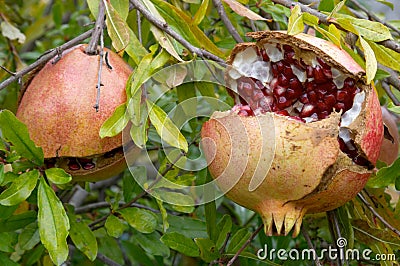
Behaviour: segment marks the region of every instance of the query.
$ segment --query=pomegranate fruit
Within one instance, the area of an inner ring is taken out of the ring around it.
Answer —
[[[228,87],[234,91],[237,104],[228,112],[215,112],[202,128],[202,147],[208,163],[209,170],[221,189],[233,201],[259,213],[263,219],[266,235],[287,235],[293,228],[293,237],[299,233],[303,216],[307,213],[323,212],[337,208],[353,198],[363,188],[377,161],[383,136],[382,116],[378,99],[373,87],[365,83],[363,69],[343,50],[324,40],[310,35],[300,34],[292,36],[280,31],[250,33],[258,42],[238,44],[233,50],[229,59],[225,79]]]
[[[399,152],[399,133],[397,124],[395,116],[390,113],[385,107],[382,107],[382,116],[385,127],[386,125],[387,134],[388,136],[383,139],[383,142],[381,147],[379,156],[379,160],[384,162],[388,165],[390,165],[398,158]]]
[[[99,111],[95,110],[100,55],[91,56],[85,53],[86,45],[78,45],[63,52],[60,60],[51,60],[38,72],[33,77],[24,91],[17,112],[17,117],[27,125],[31,137],[36,144],[42,147],[47,167],[58,167],[63,168],[77,180],[90,181],[95,181],[107,178],[116,174],[126,168],[122,145],[121,134],[111,138],[100,139],[99,134],[99,129],[106,119],[114,112],[115,108],[126,101],[125,85],[132,70],[117,54],[106,48],[104,50],[104,57],[101,75],[101,84],[99,106]]]

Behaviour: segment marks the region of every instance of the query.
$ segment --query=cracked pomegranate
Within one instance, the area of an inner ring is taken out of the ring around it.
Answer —
[[[228,61],[229,66],[226,73],[227,86],[234,91],[237,104],[230,111],[214,113],[208,122],[203,125],[202,132],[203,149],[212,175],[229,198],[241,205],[258,212],[263,219],[266,235],[287,234],[293,229],[294,237],[299,233],[302,217],[307,213],[323,212],[337,208],[353,198],[364,186],[377,160],[383,136],[383,127],[380,106],[373,86],[365,84],[364,71],[345,51],[326,41],[306,34],[288,35],[284,32],[256,32],[248,35],[257,39],[257,43],[242,43],[234,48]]]
[[[94,107],[96,103],[97,91],[97,83],[99,68],[99,55],[90,56],[85,53],[86,45],[79,45],[64,51],[61,58],[50,60],[32,79],[23,94],[16,116],[27,125],[31,137],[35,143],[43,148],[46,163],[47,167],[61,167],[71,174],[75,180],[96,181],[113,176],[125,168],[125,161],[122,146],[121,135],[110,138],[100,139],[99,130],[104,121],[114,112],[115,108],[126,101],[125,86],[132,69],[116,54],[108,49],[104,49],[104,57],[101,78],[100,98],[98,113]]]

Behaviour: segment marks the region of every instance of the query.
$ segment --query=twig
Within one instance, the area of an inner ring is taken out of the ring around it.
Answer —
[[[348,31],[344,29],[339,25],[332,20],[328,20],[328,16],[312,8],[297,2],[292,1],[288,0],[272,0],[274,3],[282,5],[286,7],[290,8],[294,5],[298,5],[301,9],[303,11],[315,16],[319,19],[319,22],[328,25],[332,23],[334,23],[336,27],[346,32]],[[386,41],[378,42],[378,43],[396,52],[400,53],[400,44],[392,40],[384,40]]]
[[[142,36],[141,21],[141,15],[139,10],[136,10],[137,21],[138,37],[140,43],[142,43]]]
[[[75,209],[75,214],[87,213],[86,212],[96,209],[107,208],[111,207],[110,206],[110,203],[105,201],[101,201],[103,202],[98,202],[79,207]],[[130,206],[148,210],[155,213],[159,213],[159,210],[157,210],[147,206],[135,203],[132,203]],[[122,206],[126,203],[121,203],[118,204],[121,206]]]
[[[63,51],[82,42],[84,40],[90,37],[92,33],[93,29],[91,29],[87,31],[78,36],[62,45],[56,48],[50,50],[44,54],[36,61],[27,67],[18,72],[14,73],[15,75],[12,76],[0,83],[0,90],[4,89],[6,87],[15,81],[16,81],[33,70],[45,63],[51,59],[58,54],[59,54],[59,51]]]
[[[229,33],[230,33],[236,42],[239,43],[243,42],[243,40],[231,22],[227,16],[223,5],[220,0],[213,0],[213,3],[221,19]]]
[[[97,259],[109,266],[121,266],[120,264],[109,258],[103,254],[101,253],[97,253]]]
[[[332,238],[332,240],[335,240],[334,243],[333,243],[337,251],[338,249],[341,255],[342,255],[344,250],[343,251],[343,247],[339,247],[337,244],[337,239],[341,238],[341,233],[338,221],[337,216],[334,210],[333,211],[329,211],[327,212],[329,227]],[[337,264],[338,266],[342,266],[343,264],[343,262],[341,258],[344,258],[344,256],[339,256],[338,256],[337,260]]]
[[[382,20],[372,12],[359,3],[357,0],[350,0],[356,7],[364,12],[369,18],[382,24],[386,26],[394,31],[398,34],[400,35],[400,30],[395,27],[389,23],[386,23],[386,22]]]
[[[361,193],[358,193],[357,195],[358,197],[364,204],[373,214],[376,217],[388,228],[398,235],[399,237],[400,235],[400,230],[397,229],[390,224],[378,213],[364,197]]]
[[[264,226],[262,223],[256,230],[256,231],[252,233],[252,234],[236,253],[232,259],[228,262],[227,266],[231,266],[236,260],[240,254],[251,242],[257,235],[262,229]]]
[[[105,12],[104,1],[100,0],[99,3],[98,15],[96,21],[94,29],[90,40],[88,45],[85,50],[86,54],[93,55],[98,54],[97,49],[99,39],[101,36],[103,32],[105,19]]]
[[[134,8],[140,11],[145,18],[155,26],[168,34],[180,43],[191,52],[200,56],[220,63],[225,64],[225,61],[221,58],[203,49],[194,46],[175,31],[167,24],[156,18],[142,5],[140,1],[136,1],[130,0],[130,2]]]
[[[301,231],[307,243],[309,248],[313,250],[315,250],[315,248],[307,231],[303,225],[301,228]],[[322,264],[319,259],[318,256],[315,256],[315,264],[318,266],[322,266]]]
[[[382,82],[382,87],[390,99],[392,100],[393,104],[399,106],[400,104],[400,102],[396,97],[392,91],[390,87],[387,82]]]
[[[97,113],[99,110],[100,96],[102,83],[101,85],[101,78],[103,62],[104,50],[103,31],[100,31],[100,41],[99,62],[98,79],[96,87],[97,91],[96,98],[96,102],[94,106],[93,106],[95,109]],[[99,2],[102,3],[102,1]],[[107,57],[107,54],[106,55]]]

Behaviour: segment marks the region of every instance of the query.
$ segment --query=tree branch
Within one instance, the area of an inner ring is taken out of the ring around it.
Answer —
[[[191,52],[198,55],[198,56],[206,58],[220,63],[225,64],[225,60],[203,49],[194,46],[175,31],[167,24],[156,18],[142,5],[140,1],[136,1],[130,0],[131,5],[136,9],[140,11],[145,18],[155,26],[168,34],[180,43]]]
[[[228,31],[232,36],[237,43],[239,43],[243,42],[243,40],[227,16],[223,5],[220,0],[213,0],[213,3],[222,21],[225,25]]]
[[[97,49],[99,38],[100,38],[104,28],[105,20],[105,9],[104,2],[101,0],[99,2],[99,4],[98,17],[97,17],[94,29],[90,40],[88,45],[85,50],[86,54],[93,55],[97,54]]]
[[[45,53],[36,61],[27,67],[18,72],[14,73],[14,75],[12,76],[0,83],[0,90],[4,89],[6,87],[15,81],[16,81],[33,70],[40,66],[61,53],[63,51],[76,45],[80,43],[91,36],[93,29],[91,29],[87,31],[78,36],[62,45],[56,48],[50,50]]]
[[[330,21],[328,20],[328,16],[314,9],[300,3],[288,0],[272,0],[272,2],[282,5],[286,7],[290,8],[294,5],[298,5],[301,9],[303,11],[315,16],[319,19],[319,22],[328,25],[333,23],[338,28],[346,32],[349,32],[338,25],[338,24],[334,23],[334,20]],[[392,40],[384,40],[386,41],[379,42],[377,43],[396,52],[400,53],[400,44]]]

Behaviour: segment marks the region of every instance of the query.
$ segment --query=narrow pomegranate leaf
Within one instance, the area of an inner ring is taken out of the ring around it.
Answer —
[[[137,66],[142,59],[142,58],[148,54],[148,52],[140,42],[139,40],[133,31],[129,28],[130,40],[128,45],[125,50],[127,53],[133,60],[136,64]]]
[[[0,265],[11,266],[18,266],[22,264],[17,263],[9,257],[6,253],[0,252]]]
[[[400,106],[397,106],[392,103],[394,102],[389,102],[387,106],[388,109],[392,112],[397,113],[395,114],[400,114]]]
[[[50,181],[55,184],[65,184],[71,181],[72,180],[72,176],[64,171],[64,169],[60,168],[50,168],[45,170],[45,174],[46,176],[49,180]]]
[[[164,202],[171,204],[171,207],[175,210],[179,212],[186,213],[191,213],[194,211],[194,207],[195,203],[193,198],[191,196],[183,194],[183,193],[167,191],[166,191],[162,189],[160,190],[156,190],[155,194],[161,198]]]
[[[19,43],[24,43],[26,38],[24,34],[16,27],[9,22],[7,21],[2,21],[0,25],[2,35],[10,40],[18,40]]]
[[[227,248],[227,252],[230,253],[235,253],[240,249],[250,236],[251,234],[248,230],[247,228],[241,228],[232,236],[229,244]]]
[[[393,236],[392,232],[388,228],[382,229],[374,227],[371,227],[371,223],[364,220],[357,219],[352,221],[352,223],[356,237],[359,241],[372,247],[376,244],[387,244],[398,250],[400,249],[400,241],[398,237]],[[377,253],[384,254],[388,254],[387,249],[383,250]]]
[[[337,36],[336,36],[322,27],[321,27],[317,25],[317,26],[314,27],[315,29],[316,30],[333,43],[338,46],[341,47],[340,40],[341,39],[337,39]]]
[[[208,238],[195,238],[194,240],[200,250],[200,256],[204,261],[208,263],[216,259],[220,256],[218,249],[216,247],[214,242]]]
[[[391,10],[394,10],[394,4],[391,2],[384,0],[378,0],[376,1],[387,6],[391,8]]]
[[[128,208],[118,211],[127,223],[138,231],[142,233],[150,233],[154,232],[157,226],[157,216],[153,213],[150,211],[144,209],[140,209],[135,207],[130,207],[132,208]]]
[[[109,1],[103,0],[105,6],[106,20],[106,24],[108,33],[112,41],[112,45],[118,53],[124,50],[128,45],[130,40],[129,27],[126,22],[120,16],[115,10]]]
[[[149,112],[149,117],[151,122],[155,127],[157,132],[163,140],[172,146],[180,149],[187,153],[188,149],[188,144],[185,138],[180,131],[167,115],[160,107],[153,103],[147,100],[146,102]]]
[[[60,200],[55,193],[46,182],[43,177],[40,180],[37,197],[38,199],[38,221],[40,237],[42,243],[48,251],[52,261],[55,265],[60,265],[68,258],[68,247],[66,239],[67,238],[70,227],[69,221],[64,208]]]
[[[160,240],[161,236],[156,230],[155,232],[148,234],[137,233],[135,232],[133,236],[145,252],[150,255],[164,257],[166,258],[170,256],[170,249]]]
[[[196,26],[191,24],[192,19],[186,13],[172,5],[164,1],[160,0],[152,0],[156,7],[167,23],[185,39],[195,46],[202,48],[218,56],[223,57],[224,55],[220,49],[205,35],[205,33]]]
[[[39,171],[35,169],[31,171],[23,173],[14,180],[9,187],[0,194],[0,205],[10,206],[15,205],[20,203],[29,197],[36,186],[38,179],[40,175]]]
[[[377,59],[381,64],[398,71],[400,71],[400,53],[398,53],[392,50],[374,42],[366,40],[374,52]]]
[[[149,126],[147,122],[148,115],[147,110],[147,105],[141,102],[140,107],[140,118],[139,123],[135,126],[136,121],[132,119],[132,123],[135,125],[131,127],[130,131],[130,135],[135,144],[136,145],[141,148],[144,148],[148,139],[147,130]]]
[[[289,18],[287,33],[291,35],[294,35],[303,32],[304,28],[303,15],[301,11],[300,6],[297,5],[293,8],[292,8],[290,17]]]
[[[248,8],[238,2],[239,1],[233,0],[223,0],[233,11],[239,15],[247,18],[251,20],[259,20],[266,21],[267,19],[263,17],[262,17]]]
[[[341,234],[341,237],[344,237],[347,241],[347,243],[346,248],[351,249],[354,247],[354,230],[353,230],[349,216],[349,212],[346,204],[334,210],[335,213],[337,218]]]
[[[69,213],[68,216],[70,224],[69,236],[74,244],[82,253],[86,255],[89,260],[94,261],[96,258],[98,250],[97,240],[93,232],[81,219],[79,222],[73,213]]]
[[[327,18],[328,20],[332,17],[334,17],[334,15],[340,11],[340,10],[344,5],[346,1],[346,0],[342,1],[340,1],[334,8],[330,13]]]
[[[196,12],[192,20],[193,25],[199,25],[201,23],[205,16],[210,2],[210,0],[203,0],[199,8]]]
[[[207,229],[207,233],[210,239],[214,241],[215,242],[216,241],[218,237],[218,233],[216,225],[217,224],[216,219],[217,215],[216,206],[215,200],[212,200],[204,205],[205,211],[205,217]],[[213,190],[212,193],[214,193]]]
[[[230,216],[228,215],[224,215],[220,220],[217,225],[217,230],[218,236],[216,241],[215,241],[217,249],[220,250],[225,242],[228,236],[228,233],[230,233],[232,228],[232,220]]]
[[[366,73],[367,83],[369,84],[374,78],[377,71],[377,60],[375,56],[374,52],[370,46],[367,41],[365,41],[363,37],[359,36],[359,40],[363,50],[366,62]]]
[[[7,110],[2,110],[0,113],[0,128],[2,132],[3,136],[7,141],[11,142],[14,148],[18,154],[27,159],[40,166],[44,164],[44,157],[42,148],[38,147],[34,143],[30,138],[27,126],[16,118],[16,117],[11,111]]]
[[[355,18],[351,16],[342,14],[336,14],[336,18],[335,22],[337,23],[345,29],[350,31],[358,35],[363,37],[365,39],[376,42],[387,40],[392,38],[391,34],[388,28],[381,23],[368,20]]]
[[[123,105],[118,106],[112,115],[112,116],[107,119],[100,128],[99,135],[102,138],[107,137],[111,137],[115,136],[121,132],[125,127],[129,121],[129,119],[126,110],[126,104],[121,104]]]
[[[160,201],[162,200],[156,198],[157,203],[162,217],[163,227],[163,234],[164,232],[165,234],[169,227],[168,219],[168,214],[164,206],[163,205],[163,201]]]
[[[374,188],[384,188],[392,184],[394,184],[395,180],[400,177],[400,158],[399,158],[390,166],[380,168],[378,172],[374,176],[369,179],[367,183],[367,187]]]
[[[198,247],[195,242],[191,239],[177,232],[170,232],[172,233],[167,233],[162,236],[160,240],[166,245],[170,248],[179,252],[187,256],[193,257],[197,257],[200,256],[200,251]]]
[[[0,186],[1,186],[4,180],[5,176],[4,164],[0,164]]]
[[[30,250],[34,248],[40,241],[39,231],[37,223],[31,223],[26,226],[21,232],[18,238],[19,246],[20,244],[21,249],[26,250]]]
[[[115,11],[118,13],[122,20],[126,21],[129,13],[129,1],[123,0],[110,0],[110,2]]]
[[[103,0],[87,0],[87,3],[90,11],[94,18],[97,18],[98,16],[99,2]]]

